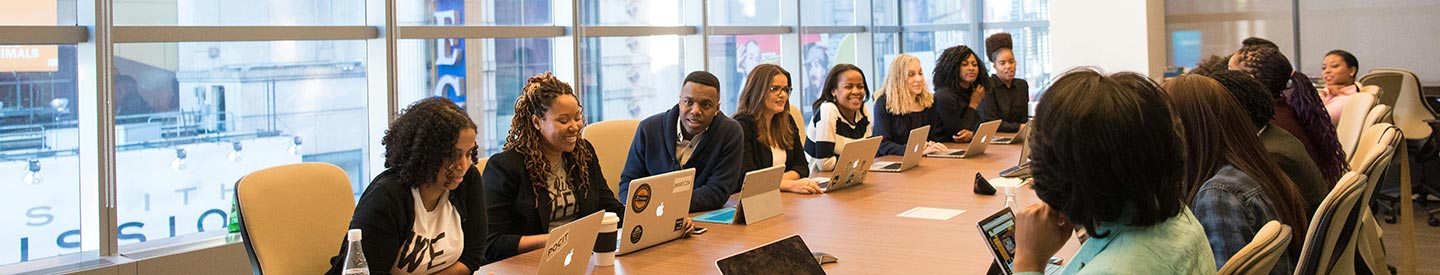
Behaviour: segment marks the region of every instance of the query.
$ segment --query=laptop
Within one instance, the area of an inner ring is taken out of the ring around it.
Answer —
[[[819,263],[799,235],[793,235],[788,237],[717,260],[716,265],[723,275],[749,274],[826,274]]]
[[[774,166],[752,171],[746,173],[737,206],[719,209],[693,218],[694,221],[711,223],[732,224],[753,224],[780,215],[783,211],[779,188],[784,172],[784,166]]]
[[[1000,137],[992,139],[992,144],[1010,145],[1011,144],[1022,144],[1027,136],[1028,134],[1028,129],[1027,124],[1021,124],[1017,131],[1013,137]]]
[[[1019,177],[1023,178],[1031,176],[1030,175],[1029,143],[1025,144],[1022,144],[1022,150],[1017,165],[1011,167],[1003,170],[1000,172],[1000,176],[1005,177]]]
[[[902,162],[894,162],[882,161],[874,163],[870,168],[871,171],[884,172],[902,172],[918,165],[925,149],[927,138],[930,132],[930,127],[929,125],[910,130],[908,141],[905,146],[906,151],[902,157]]]
[[[928,157],[951,158],[968,158],[978,156],[983,154],[990,143],[1001,121],[999,120],[994,120],[980,124],[968,147],[965,149],[958,149],[926,155]]]
[[[992,265],[990,274],[1008,275],[1013,274],[1011,267],[1015,251],[1014,233],[1015,229],[1014,216],[1011,209],[1007,207],[979,221],[977,225],[982,238],[995,260]],[[1060,274],[1063,269],[1060,265],[1051,263],[1047,265],[1044,274]]]
[[[590,258],[604,215],[604,211],[598,211],[584,217],[550,230],[545,249],[542,253],[539,274],[585,274],[589,264]]]
[[[822,192],[828,192],[863,183],[864,179],[869,171],[870,164],[874,161],[874,157],[882,141],[882,137],[877,136],[850,142],[845,144],[832,172],[832,176],[828,178],[822,177],[812,177],[811,179],[816,180]]]
[[[625,214],[619,234],[617,256],[626,254],[679,238],[683,235],[684,219],[688,217],[695,173],[695,168],[690,168],[633,180],[629,183],[629,191],[625,200]]]

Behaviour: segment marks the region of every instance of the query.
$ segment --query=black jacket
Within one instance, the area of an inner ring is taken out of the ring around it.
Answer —
[[[975,131],[981,121],[977,111],[969,107],[969,103],[973,90],[959,90],[946,87],[940,87],[935,91],[933,108],[936,117],[934,121],[935,125],[931,128],[930,141],[954,142],[953,136],[964,130]]]
[[[905,146],[908,141],[910,131],[920,127],[933,125],[936,115],[933,106],[920,111],[904,114],[892,114],[887,111],[886,95],[880,95],[874,105],[874,136],[883,136],[882,143],[877,152],[877,156],[892,155],[902,156],[906,150]],[[934,135],[930,135],[926,140],[933,141],[941,141],[933,139]],[[933,134],[935,127],[931,127]]]
[[[372,274],[389,274],[396,262],[402,243],[413,237],[413,225],[415,209],[411,189],[403,184],[392,169],[378,175],[364,191],[356,208],[349,229],[362,229],[362,244],[366,259]],[[486,202],[482,189],[481,174],[472,166],[463,177],[463,182],[454,190],[450,191],[448,200],[459,213],[465,239],[465,248],[458,260],[472,271],[490,262],[484,254],[487,249],[488,221],[485,210]],[[331,258],[332,268],[325,274],[339,274],[344,264],[348,244],[342,235],[342,246],[337,256]]]
[[[743,140],[745,151],[742,162],[742,171],[752,171],[773,166],[773,155],[770,147],[760,143],[755,117],[741,114],[733,117],[741,126],[744,136]],[[799,133],[791,135],[793,147],[786,152],[785,171],[795,171],[801,178],[808,177],[809,173],[808,163],[805,157],[804,147],[799,138]],[[794,125],[791,125],[791,131],[797,131]],[[784,119],[790,119],[787,114],[778,114],[788,116]]]
[[[486,252],[486,257],[497,261],[516,255],[519,241],[522,236],[548,233],[551,220],[551,199],[548,194],[537,194],[532,184],[539,179],[532,179],[526,169],[524,155],[514,151],[508,150],[493,155],[487,163],[484,174],[485,196],[489,203],[488,209],[491,248]],[[588,164],[589,176],[588,191],[578,197],[578,218],[601,210],[623,215],[623,207],[609,188],[597,159]],[[594,152],[593,148],[588,141],[582,140],[577,144],[576,151],[584,150]],[[569,175],[578,175],[579,171],[571,170]],[[579,190],[578,185],[572,185],[572,190]]]
[[[984,122],[996,120],[1003,120],[998,128],[998,132],[1017,132],[1020,125],[1028,122],[1029,118],[1029,90],[1028,83],[1023,79],[1013,79],[1010,86],[1006,87],[998,76],[992,75],[985,91],[986,93],[978,106],[978,110],[980,122]]]

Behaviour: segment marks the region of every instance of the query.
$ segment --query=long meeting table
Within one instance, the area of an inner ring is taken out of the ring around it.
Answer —
[[[978,232],[976,222],[1005,207],[1005,190],[999,187],[995,195],[973,194],[975,172],[979,172],[988,179],[998,177],[998,172],[1017,164],[1022,145],[990,145],[985,155],[967,159],[924,158],[918,166],[900,173],[870,172],[864,184],[817,195],[781,193],[785,211],[779,216],[749,225],[728,225],[696,222],[696,226],[707,228],[707,233],[673,241],[617,257],[614,266],[598,267],[591,261],[588,274],[720,274],[714,261],[795,234],[800,235],[811,251],[830,253],[840,259],[835,263],[822,265],[828,274],[983,274],[993,260]],[[519,255],[481,267],[475,274],[533,274],[538,271],[540,254],[538,250]],[[935,220],[900,217],[896,215],[916,207],[928,207],[967,211],[948,220]],[[1031,188],[1016,188],[1016,210],[1040,202]],[[1056,256],[1065,258],[1074,254],[1079,245],[1073,238]],[[900,157],[888,156],[878,160],[899,161]],[[958,144],[947,144],[952,148],[964,147]]]

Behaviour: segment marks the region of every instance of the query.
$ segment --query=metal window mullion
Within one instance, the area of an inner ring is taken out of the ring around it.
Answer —
[[[996,22],[982,22],[981,29],[988,28],[1014,28],[1035,27],[1039,27],[1048,26],[1048,21],[1018,21]]]
[[[801,26],[799,28],[803,34],[836,34],[859,33],[867,32],[868,28],[865,26]]]
[[[969,30],[975,24],[971,23],[955,23],[953,24],[928,24],[906,25],[902,27],[904,32],[931,32],[944,31],[965,30]]]
[[[711,26],[709,33],[711,35],[777,35],[794,33],[795,29],[793,26]]]
[[[374,26],[119,26],[113,28],[114,43],[163,43],[186,42],[243,41],[285,41],[308,40],[361,40],[372,39],[380,37],[378,28]]]
[[[639,36],[685,35],[691,35],[699,33],[696,27],[692,26],[585,26],[581,37],[616,37]]]
[[[562,26],[399,26],[396,35],[398,39],[440,39],[444,38],[465,39],[512,38],[550,38],[566,36],[571,33],[570,28]]]
[[[87,42],[77,44],[77,111],[80,164],[80,180],[82,188],[93,187],[94,192],[81,192],[82,217],[94,216],[98,219],[91,229],[96,231],[99,257],[119,256],[116,221],[115,130],[112,85],[114,46],[111,30],[113,26],[112,0],[95,0],[91,5],[77,4],[77,25],[88,27],[90,31]],[[86,235],[82,233],[82,250],[87,250],[84,244],[89,243]],[[85,183],[96,183],[86,187]]]
[[[40,45],[63,44],[77,44],[89,41],[89,32],[86,26],[0,26],[0,32],[6,35],[0,37],[0,45]]]

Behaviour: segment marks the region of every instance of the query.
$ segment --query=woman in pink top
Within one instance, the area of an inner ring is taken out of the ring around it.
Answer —
[[[1358,92],[1359,87],[1355,82],[1358,71],[1358,60],[1349,52],[1342,50],[1333,50],[1326,54],[1323,61],[1322,77],[1325,83],[1325,89],[1320,91],[1319,94],[1330,116],[1332,125],[1337,125],[1344,107],[1347,103],[1350,96]]]

